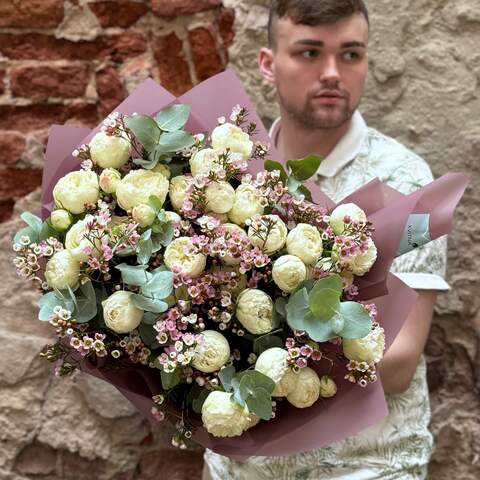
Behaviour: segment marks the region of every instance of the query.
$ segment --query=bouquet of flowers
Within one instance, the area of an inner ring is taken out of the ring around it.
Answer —
[[[220,451],[250,454],[266,444],[265,452],[286,452],[335,440],[339,433],[307,434],[302,446],[286,446],[286,433],[305,424],[309,418],[329,415],[330,402],[358,417],[346,428],[338,428],[344,436],[384,416],[384,397],[370,387],[379,383],[376,366],[404,320],[415,295],[387,274],[408,222],[414,223],[419,207],[428,218],[424,242],[444,234],[466,183],[463,175],[406,197],[375,181],[336,206],[309,185],[322,160],[315,156],[283,163],[271,159],[265,133],[242,90],[242,104],[218,116],[203,129],[191,102],[173,101],[163,92],[168,107],[142,113],[128,112],[121,106],[75,149],[67,162],[46,164],[43,220],[27,211],[21,216],[28,226],[17,233],[13,246],[18,273],[41,287],[39,320],[51,322],[59,339],[42,353],[55,364],[55,373],[63,377],[81,369],[115,384],[141,411],[156,421],[169,420],[178,428],[172,443],[184,448],[189,437]],[[370,407],[361,420],[348,404],[352,399]],[[440,211],[437,200],[442,197],[449,207]],[[291,416],[292,409],[311,414]]]

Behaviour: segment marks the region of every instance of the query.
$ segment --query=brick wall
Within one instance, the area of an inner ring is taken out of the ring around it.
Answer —
[[[197,83],[223,70],[227,61],[227,47],[232,42],[234,15],[232,10],[224,8],[221,0],[28,0],[0,0],[0,222],[10,218],[14,202],[39,186],[41,182],[42,154],[51,123],[65,123],[94,126],[121,101],[139,82],[150,76],[158,81],[174,94],[181,94]]]

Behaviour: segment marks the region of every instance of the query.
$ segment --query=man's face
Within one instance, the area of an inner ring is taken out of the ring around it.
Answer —
[[[333,129],[341,127],[349,120],[360,103],[368,70],[367,48],[368,38],[368,24],[363,15],[358,14],[331,24],[314,26],[296,25],[287,17],[278,20],[276,28],[276,48],[271,59],[272,80],[276,85],[281,105],[286,113],[306,129]]]

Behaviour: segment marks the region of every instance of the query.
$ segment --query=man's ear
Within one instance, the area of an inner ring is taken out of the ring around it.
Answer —
[[[261,73],[265,80],[269,83],[275,83],[275,73],[274,54],[272,50],[264,47],[260,49],[258,58],[259,68]]]

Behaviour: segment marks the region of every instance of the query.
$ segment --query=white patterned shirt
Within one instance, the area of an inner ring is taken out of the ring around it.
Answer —
[[[396,395],[386,395],[389,414],[383,421],[353,436],[324,448],[284,457],[251,457],[243,462],[236,461],[207,450],[205,456],[213,480],[364,480],[425,479],[433,442],[428,426],[430,419],[430,408],[426,376],[426,360],[422,357],[410,386],[404,393]],[[320,165],[317,184],[332,200],[339,201],[376,177],[403,193],[409,193],[434,180],[431,171],[425,161],[397,141],[367,126],[358,110],[354,115],[350,129]],[[409,286],[416,289],[448,290],[448,285],[444,280],[446,264],[446,236],[395,259],[391,270]],[[277,119],[272,126],[270,135],[276,145],[281,119]]]

